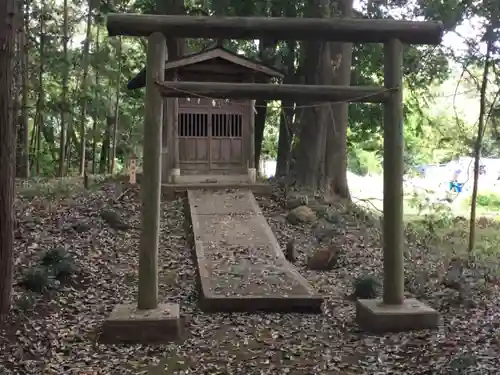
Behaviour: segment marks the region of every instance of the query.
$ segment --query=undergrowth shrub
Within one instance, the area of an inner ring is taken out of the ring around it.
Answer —
[[[40,261],[41,264],[45,266],[51,266],[60,262],[64,260],[69,257],[69,255],[64,248],[54,248],[52,249],[47,251],[42,257]]]
[[[76,272],[76,266],[72,259],[70,259],[66,258],[57,263],[52,266],[52,270],[54,277],[58,280],[62,282],[66,281],[68,278]]]
[[[354,282],[354,290],[353,297],[356,299],[374,299],[378,297],[379,293],[380,284],[377,279],[371,276],[363,276],[358,278]]]
[[[76,266],[74,261],[70,254],[63,248],[54,248],[47,251],[42,257],[40,262],[42,266],[47,267],[51,273],[54,278],[60,281],[64,281],[74,273],[76,272]]]
[[[74,179],[65,179],[43,180],[34,180],[23,183],[18,190],[18,195],[24,198],[47,197],[51,198],[58,197],[67,197],[81,190],[81,186],[77,185]]]
[[[447,202],[437,201],[431,201],[426,195],[414,193],[408,201],[409,206],[417,210],[415,217],[407,225],[407,229],[412,238],[421,244],[427,245],[431,242],[441,237],[441,230],[453,227],[454,223],[454,216],[451,207]]]
[[[470,230],[469,218],[455,215],[450,205],[445,202],[432,202],[424,196],[413,196],[409,203],[417,210],[418,214],[409,221],[406,227],[407,239],[413,243],[434,249],[440,253],[445,260],[454,257],[484,262],[498,258],[498,243],[500,243],[500,223],[492,218],[478,216],[476,224],[475,242],[473,252],[468,252],[468,242]],[[495,210],[497,204],[500,212],[500,195],[493,193],[483,194],[478,194],[478,206],[491,211]],[[470,198],[463,201],[468,202],[467,211],[470,207]]]
[[[69,277],[76,272],[77,268],[73,259],[63,248],[55,248],[50,250],[49,250],[42,256],[38,265],[29,269],[22,278],[20,285],[30,291],[37,293],[44,293],[62,283],[68,280]]]
[[[42,178],[36,178],[18,183],[16,187],[18,196],[25,198],[30,199],[37,197],[56,198],[65,198],[70,197],[85,190],[83,177],[68,177],[66,178],[56,178],[52,179]],[[94,189],[104,183],[117,181],[122,177],[120,176],[94,175],[89,177],[90,183],[89,188]]]
[[[36,304],[37,299],[36,294],[35,294],[31,292],[26,292],[21,295],[15,302],[15,308],[19,311],[25,312],[32,311],[34,308]]]
[[[367,150],[357,147],[351,148],[350,146],[348,154],[348,169],[353,172],[359,175],[375,174],[376,176],[382,172],[382,160],[380,156],[377,151]]]
[[[485,192],[481,193],[478,193],[476,201],[477,206],[486,209],[490,211],[500,211],[500,194],[499,194],[492,192]],[[471,202],[471,198],[470,197],[467,201],[470,207]]]
[[[47,267],[40,266],[36,266],[29,269],[23,277],[20,284],[22,286],[28,290],[37,293],[43,293],[51,289],[54,285],[54,280],[52,275],[50,271]]]

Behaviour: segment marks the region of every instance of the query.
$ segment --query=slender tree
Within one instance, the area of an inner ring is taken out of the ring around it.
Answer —
[[[476,141],[474,145],[474,160],[473,183],[473,187],[471,199],[470,226],[468,246],[469,255],[471,255],[474,249],[476,229],[476,204],[478,192],[478,187],[480,163],[483,140],[486,127],[486,123],[485,119],[487,115],[486,101],[487,89],[489,77],[491,61],[491,54],[492,56],[495,35],[492,27],[488,27],[485,36],[487,42],[486,55],[484,61],[484,66],[480,91],[480,108]]]
[[[58,177],[63,177],[65,173],[66,137],[68,118],[68,102],[69,80],[69,67],[70,65],[68,48],[69,42],[69,16],[68,1],[64,0],[63,11],[63,57],[64,61],[63,80],[61,109],[61,119],[59,159]]]
[[[12,289],[13,259],[14,195],[15,161],[15,129],[12,122],[13,115],[12,110],[12,86],[13,82],[12,65],[15,49],[15,24],[16,4],[14,0],[5,0],[0,3],[0,47],[0,164],[0,282],[0,321],[5,318],[10,308]]]
[[[88,72],[89,74],[90,54],[91,32],[92,22],[92,1],[88,0],[88,7],[86,31],[86,36],[83,49],[83,73],[81,90],[82,94],[82,98],[80,120],[80,166],[79,170],[81,175],[84,175],[86,164],[85,160],[86,158],[86,124],[88,101],[88,95],[87,93],[89,84],[88,79],[89,81]]]
[[[120,79],[122,74],[122,55],[121,57],[122,49],[122,38],[118,37],[116,41],[116,54],[118,61],[117,75],[116,82],[116,93],[114,107],[114,120],[112,136],[112,141],[110,153],[110,172],[112,175],[115,171],[115,166],[116,152],[118,131],[120,110],[120,103],[121,83]]]
[[[19,1],[20,17],[19,53],[20,61],[20,81],[21,85],[20,114],[18,120],[18,135],[17,144],[18,150],[16,165],[16,175],[20,178],[28,178],[30,173],[29,162],[29,128],[28,124],[29,88],[29,56],[27,35],[29,31],[28,26],[29,25],[28,18],[29,10],[28,5],[24,5],[24,1]]]

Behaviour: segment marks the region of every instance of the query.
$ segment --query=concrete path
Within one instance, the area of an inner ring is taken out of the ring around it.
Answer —
[[[188,205],[194,240],[194,247],[199,276],[200,306],[204,311],[248,312],[263,311],[320,313],[323,299],[317,295],[309,284],[285,258],[277,241],[262,213],[253,195],[249,190],[218,190],[214,191],[188,190]]]

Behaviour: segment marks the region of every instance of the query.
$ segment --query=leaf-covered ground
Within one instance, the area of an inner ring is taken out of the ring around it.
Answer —
[[[281,245],[294,237],[298,252],[297,268],[322,293],[328,296],[322,315],[279,314],[203,314],[196,308],[195,271],[185,238],[181,200],[163,204],[160,249],[160,297],[162,301],[178,302],[186,319],[187,336],[183,342],[158,347],[140,346],[105,346],[98,343],[99,328],[115,304],[135,301],[137,286],[137,254],[139,235],[139,191],[131,191],[119,201],[114,201],[121,192],[114,184],[108,184],[96,191],[74,193],[71,198],[38,198],[35,193],[17,201],[18,226],[15,253],[16,282],[48,249],[64,246],[76,261],[79,270],[70,281],[43,295],[32,295],[19,286],[14,287],[14,309],[7,325],[0,333],[0,374],[242,374],[497,374],[500,367],[500,295],[496,276],[486,267],[478,266],[462,275],[460,288],[445,288],[442,255],[423,246],[407,245],[407,291],[440,311],[443,320],[439,330],[374,336],[361,332],[354,322],[354,304],[344,297],[352,292],[352,282],[358,276],[368,274],[380,277],[381,267],[380,233],[377,223],[342,205],[320,203],[327,212],[320,225],[335,229],[334,243],[342,249],[338,267],[329,272],[315,272],[306,270],[306,259],[317,246],[316,229],[309,225],[289,225],[282,205],[270,199],[258,199]],[[103,209],[116,210],[133,228],[123,231],[114,230],[100,217]]]

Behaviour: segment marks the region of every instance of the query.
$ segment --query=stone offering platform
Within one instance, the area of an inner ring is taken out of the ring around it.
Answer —
[[[187,220],[190,220],[190,229],[195,260],[197,267],[201,310],[209,312],[254,312],[258,311],[320,313],[323,298],[316,293],[304,277],[299,274],[295,267],[286,260],[278,243],[259,207],[250,189],[221,189],[187,191]]]
[[[186,196],[186,192],[190,190],[196,190],[215,191],[241,189],[250,191],[257,196],[270,196],[272,193],[272,186],[268,184],[259,182],[255,183],[229,182],[219,182],[215,183],[209,182],[189,182],[191,183],[162,184],[162,191],[163,199],[170,200]]]

